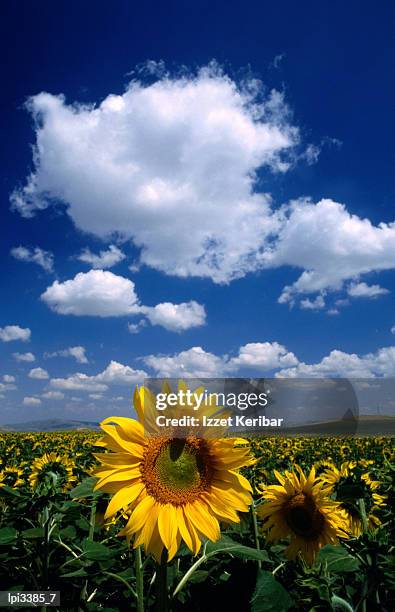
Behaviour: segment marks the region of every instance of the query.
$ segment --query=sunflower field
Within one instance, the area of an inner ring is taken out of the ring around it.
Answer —
[[[201,440],[191,437],[181,440],[165,438],[145,438],[139,421],[114,416],[101,423],[103,432],[81,431],[46,433],[0,433],[0,581],[2,590],[27,591],[61,591],[61,610],[132,610],[205,611],[222,609],[261,612],[340,610],[361,612],[394,610],[394,485],[395,461],[392,438],[382,437],[350,438],[273,438]]]

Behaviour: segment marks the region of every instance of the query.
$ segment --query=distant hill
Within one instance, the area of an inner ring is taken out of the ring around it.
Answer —
[[[48,432],[53,431],[76,430],[86,429],[93,430],[98,430],[100,425],[96,422],[72,420],[49,419],[45,420],[29,421],[25,422],[1,425],[0,427],[0,431],[5,432]]]

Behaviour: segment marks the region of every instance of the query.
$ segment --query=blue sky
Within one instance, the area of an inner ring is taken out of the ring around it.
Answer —
[[[83,3],[3,3],[0,30],[4,66],[2,104],[1,201],[0,423],[57,417],[95,420],[111,413],[129,414],[131,388],[147,376],[394,376],[395,366],[395,320],[393,308],[395,245],[393,168],[394,8],[389,2],[378,6],[355,3],[251,3],[246,7],[237,2],[154,3],[149,6],[88,1]]]

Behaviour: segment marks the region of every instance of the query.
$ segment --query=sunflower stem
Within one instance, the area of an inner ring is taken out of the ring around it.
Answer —
[[[168,600],[167,577],[167,569],[168,553],[165,547],[162,552],[161,559],[160,563],[157,566],[156,578],[157,596],[157,608],[158,612],[168,612]]]
[[[143,568],[141,550],[142,547],[138,546],[135,551],[135,563],[136,585],[137,608],[137,612],[144,612],[144,589]]]
[[[251,512],[253,524],[254,534],[255,546],[258,551],[260,551],[260,548],[259,535],[257,517],[255,503],[253,499],[251,507]],[[262,567],[262,563],[259,559],[258,562],[258,568],[261,569]]]
[[[364,500],[361,498],[359,499],[358,500],[358,505],[360,513],[362,525],[363,527],[363,531],[365,534],[368,530],[368,521],[366,512],[366,508]]]

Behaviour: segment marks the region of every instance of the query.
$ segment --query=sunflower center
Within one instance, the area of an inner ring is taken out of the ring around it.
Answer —
[[[308,540],[314,540],[321,534],[324,528],[325,519],[317,507],[313,499],[304,493],[300,493],[289,500],[285,508],[285,514],[286,522],[296,535],[300,536]]]
[[[149,439],[141,469],[142,476],[149,494],[159,502],[179,505],[196,500],[208,488],[211,481],[212,469],[205,441],[191,437],[186,439],[173,439],[153,438]]]

